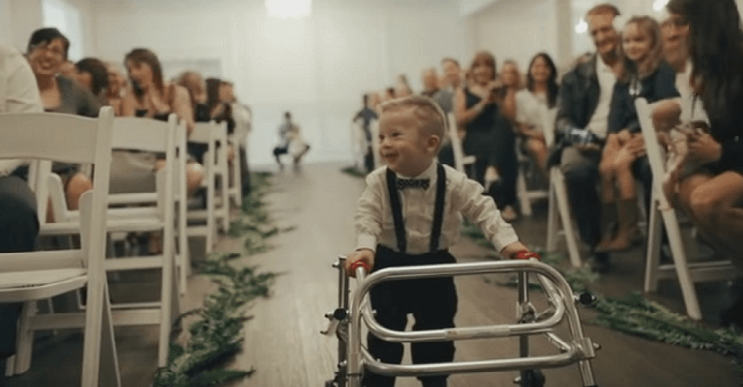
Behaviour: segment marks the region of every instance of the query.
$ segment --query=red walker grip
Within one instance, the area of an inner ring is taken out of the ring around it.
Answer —
[[[523,250],[524,251],[520,251],[515,255],[515,259],[526,260],[528,260],[532,258],[536,258],[537,260],[541,260],[541,259],[540,255],[536,253]]]
[[[362,267],[364,268],[367,274],[371,271],[370,268],[370,266],[365,262],[361,261],[357,261],[353,263],[352,262],[351,268],[352,272],[356,273],[357,268]]]

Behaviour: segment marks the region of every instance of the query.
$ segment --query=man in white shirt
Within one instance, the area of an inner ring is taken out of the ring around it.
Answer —
[[[596,271],[606,271],[609,267],[609,256],[605,253],[597,253],[593,251],[601,237],[601,210],[597,184],[599,176],[598,169],[603,143],[607,133],[610,106],[617,73],[621,66],[618,54],[620,35],[614,26],[615,18],[621,14],[616,7],[610,4],[600,4],[588,11],[586,18],[593,41],[597,52],[578,65],[564,77],[560,90],[556,123],[558,144],[556,154],[550,158],[553,165],[559,163],[565,177],[572,209],[575,213],[578,223],[581,239],[590,246],[592,255],[591,261]]]
[[[23,178],[24,173],[17,168],[23,164],[20,160],[0,160],[0,253],[31,251],[34,247],[39,227],[37,217],[35,196]],[[40,96],[34,75],[28,63],[19,51],[11,47],[0,44],[0,113],[39,112],[43,111]],[[5,359],[15,353],[15,338],[17,321],[20,310],[20,304],[0,304],[0,364],[5,365]],[[0,365],[0,375],[5,375],[2,371]]]

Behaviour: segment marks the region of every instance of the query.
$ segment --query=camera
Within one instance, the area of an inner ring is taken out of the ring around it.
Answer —
[[[565,139],[568,143],[575,145],[588,145],[600,142],[599,138],[587,129],[571,128],[567,131]]]
[[[499,86],[492,89],[491,90],[491,98],[498,100],[500,100],[504,99],[507,93],[507,89],[505,85],[503,86]]]

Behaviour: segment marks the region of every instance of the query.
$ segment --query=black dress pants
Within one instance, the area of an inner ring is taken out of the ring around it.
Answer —
[[[408,314],[412,314],[416,320],[412,330],[425,330],[454,328],[454,319],[457,309],[457,297],[455,285],[452,277],[400,280],[384,282],[372,288],[370,294],[372,308],[376,311],[376,319],[383,326],[393,330],[404,331],[407,323]],[[416,255],[402,254],[382,246],[378,246],[375,261],[374,271],[392,267],[455,263],[455,258],[447,251]],[[455,349],[452,341],[415,343],[411,344],[413,364],[452,362]],[[403,356],[403,344],[386,342],[370,334],[367,341],[370,354],[384,363],[399,364]],[[366,371],[363,386],[372,387],[394,387],[395,377],[379,375]],[[446,386],[447,374],[438,376],[418,377],[424,387],[435,387]]]
[[[34,251],[36,239],[39,229],[35,196],[24,179],[14,176],[0,177],[0,253],[23,252]],[[22,304],[0,304],[0,361],[15,354],[17,323]]]

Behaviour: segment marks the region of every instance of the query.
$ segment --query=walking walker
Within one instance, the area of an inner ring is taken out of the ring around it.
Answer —
[[[485,372],[520,371],[514,383],[522,387],[540,387],[545,385],[545,378],[540,369],[562,367],[577,363],[581,374],[583,387],[597,387],[590,361],[600,346],[584,336],[583,330],[575,303],[587,304],[593,302],[594,297],[586,293],[576,297],[562,275],[554,268],[535,259],[433,265],[384,269],[367,276],[365,268],[360,265],[355,266],[357,287],[350,299],[349,278],[344,271],[345,257],[341,256],[333,265],[339,272],[338,309],[325,315],[331,322],[323,334],[338,336],[338,366],[333,379],[326,381],[325,387],[360,387],[364,370],[369,370],[379,374],[399,376],[422,376],[442,374]],[[519,298],[516,324],[472,327],[464,327],[436,330],[404,332],[389,330],[379,324],[374,317],[368,298],[370,288],[384,281],[493,273],[514,273],[518,275]],[[507,359],[409,365],[387,364],[376,361],[361,344],[362,321],[366,326],[369,332],[383,340],[393,342],[428,342],[496,338],[518,336],[520,341],[520,357]],[[542,334],[559,350],[558,354],[545,356],[529,357],[529,336]],[[547,296],[549,308],[539,313],[529,300],[529,276],[535,274]],[[565,341],[553,333],[553,328],[562,322],[563,317],[567,317],[571,340]]]

